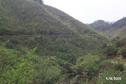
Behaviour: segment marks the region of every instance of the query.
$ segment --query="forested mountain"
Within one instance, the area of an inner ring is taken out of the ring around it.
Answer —
[[[120,28],[126,26],[126,17],[123,18],[113,23],[112,26],[116,28]]]
[[[126,37],[125,32],[126,34],[126,17],[123,18],[119,20],[112,24],[114,25],[111,25],[115,28],[112,30],[113,36],[120,36],[121,34],[121,37]]]
[[[0,0],[0,84],[126,84],[126,80],[122,78],[121,83],[118,80],[116,83],[113,81],[111,82],[106,80],[106,76],[108,77],[116,75],[121,75],[125,78],[126,77],[125,70],[125,62],[122,63],[122,59],[125,58],[125,50],[121,47],[126,44],[120,42],[121,39],[116,38],[112,41],[104,36],[100,34],[92,29],[87,25],[75,19],[69,15],[57,9],[50,6],[45,5],[42,0]],[[109,27],[109,23],[103,21],[99,21],[94,24],[99,25],[99,31],[104,26],[104,30]],[[114,58],[119,56],[123,58]],[[117,61],[120,63],[112,63]]]
[[[59,55],[63,55],[65,51],[66,57],[64,56],[64,58],[69,57],[67,55],[71,56],[76,55],[74,56],[78,55],[80,56],[86,52],[84,51],[93,51],[102,46],[102,44],[100,45],[94,45],[94,43],[97,44],[103,43],[105,39],[92,30],[90,29],[84,24],[78,21],[66,14],[52,7],[47,6],[43,4],[39,4],[31,0],[2,0],[0,1],[1,5],[1,23],[0,34],[2,37],[0,38],[7,42],[10,47],[14,47],[23,46],[27,47],[31,48],[38,47],[38,53],[40,53],[42,55],[47,55],[56,56],[60,54],[57,53],[62,53]]]
[[[98,31],[106,33],[111,37],[115,37],[123,33],[125,33],[126,27],[126,17],[125,17],[121,19],[116,21],[117,22],[112,23],[106,22],[102,20],[95,21],[95,22],[90,24],[91,27]]]
[[[106,32],[111,28],[111,24],[108,22],[103,21],[105,20],[97,20],[99,21],[95,21],[95,22],[90,24],[92,28],[93,28],[98,31],[102,32]]]

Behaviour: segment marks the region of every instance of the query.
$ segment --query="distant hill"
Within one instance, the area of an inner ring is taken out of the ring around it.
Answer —
[[[88,28],[88,26],[80,22],[72,17],[61,11],[57,9],[43,4],[43,2],[39,2],[39,0],[0,0],[0,40],[6,42],[8,47],[13,48],[25,47],[32,48],[37,47],[38,49],[37,51],[40,55],[45,56],[57,56],[62,58],[71,60],[75,58],[76,56],[80,56],[90,52],[95,52],[93,51],[101,50],[102,45],[106,42],[106,39],[98,34],[94,31]]]
[[[113,29],[112,33],[113,31],[113,35],[120,36],[121,34],[121,37],[125,37],[126,33],[125,35],[126,31],[126,17],[125,17],[121,19],[116,22],[112,25],[115,29]]]
[[[112,24],[112,27],[118,28],[122,28],[122,27],[126,26],[126,17],[123,18],[117,21]]]
[[[110,36],[110,37],[114,37],[124,34],[126,31],[125,32],[126,28],[126,17],[123,18],[113,23],[109,23],[102,20],[95,21],[94,23],[90,24],[91,27],[99,32],[103,32]]]
[[[105,32],[109,30],[110,30],[111,26],[111,24],[110,23],[103,20],[97,20],[99,21],[95,21],[95,22],[90,24],[92,28],[96,29],[96,30],[101,32]]]

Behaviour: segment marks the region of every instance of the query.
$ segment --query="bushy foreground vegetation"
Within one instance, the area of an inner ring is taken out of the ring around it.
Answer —
[[[92,54],[90,53],[86,55],[77,57],[75,62],[68,62],[68,61],[58,57],[58,58],[55,56],[39,56],[36,51],[37,48],[31,49],[30,50],[26,48],[14,49],[8,47],[6,43],[1,42],[0,45],[0,84],[125,84],[126,82],[126,67],[126,63],[124,57],[125,59],[125,47],[123,46],[118,47],[114,45],[107,45],[109,46],[104,49],[105,54],[93,53]],[[114,77],[121,77],[121,79],[120,80],[114,79]],[[112,78],[108,78],[111,77],[113,77]]]
[[[0,0],[0,84],[126,84],[126,59],[125,61],[126,55],[126,41],[123,36],[123,39],[116,39],[111,42],[107,39],[96,32],[92,30],[85,25],[66,14],[54,8],[45,5],[40,2],[40,4],[33,1],[41,1],[39,0]],[[115,80],[114,77],[121,77],[121,80]]]

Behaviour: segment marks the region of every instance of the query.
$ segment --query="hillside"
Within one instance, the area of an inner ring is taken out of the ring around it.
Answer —
[[[98,31],[102,32],[106,32],[110,30],[111,26],[112,25],[108,22],[103,21],[105,20],[98,20],[90,24],[91,27]]]
[[[66,13],[55,8],[44,4],[42,0],[0,0],[0,84],[126,84],[126,72],[125,74],[126,68],[126,61],[125,59],[126,55],[125,51],[126,47],[126,40],[123,38],[108,39],[103,35],[100,34],[89,26],[75,19]],[[102,21],[98,21],[99,28],[103,28],[101,27],[104,26],[103,30],[108,31],[109,23]],[[110,77],[112,76],[117,76],[122,77],[121,81],[110,81],[106,80],[106,77]],[[125,32],[125,26],[120,32],[124,32],[120,34],[120,37],[124,36]]]
[[[96,31],[105,33],[110,37],[115,38],[117,36],[123,35],[125,33],[126,25],[126,17],[125,17],[121,19],[116,21],[117,22],[111,23],[109,23],[102,20],[95,21],[95,22],[90,24],[91,27],[96,30]]]
[[[105,39],[99,35],[95,32],[91,30],[85,25],[66,14],[54,8],[47,6],[46,5],[37,3],[31,0],[2,0],[0,1],[1,5],[0,10],[2,11],[1,14],[1,26],[0,30],[1,39],[9,44],[7,45],[13,48],[17,48],[21,46],[23,46],[31,48],[38,47],[38,53],[45,56],[45,55],[54,56],[59,56],[59,52],[61,56],[63,55],[65,59],[69,56],[71,56],[73,57],[77,55],[80,56],[88,51],[95,51],[96,49],[101,47],[103,45],[100,43],[104,42]],[[62,16],[66,17],[67,18],[62,18]]]
[[[126,17],[123,18],[113,23],[112,26],[116,28],[120,28],[126,26]]]
[[[113,35],[117,36],[126,37],[125,32],[126,34],[126,17],[123,18],[119,20],[114,23],[113,24],[112,26],[116,29],[111,30],[113,31],[113,33],[112,31]]]

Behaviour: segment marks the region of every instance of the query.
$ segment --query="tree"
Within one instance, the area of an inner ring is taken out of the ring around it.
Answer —
[[[5,73],[4,72],[0,78],[0,84],[27,84],[32,80],[34,76],[33,76],[35,71],[33,70],[35,70],[33,64],[32,63],[34,62],[32,62],[35,56],[34,53],[36,49],[31,50],[33,51],[28,52],[26,56],[23,58],[22,58],[17,62],[12,66],[14,67],[10,66],[10,67]]]

